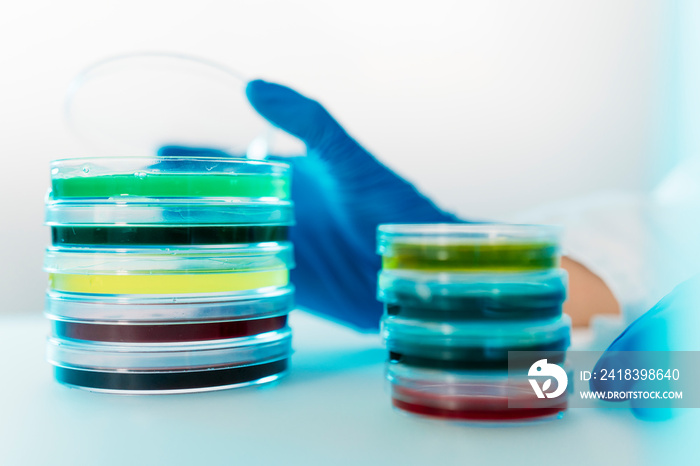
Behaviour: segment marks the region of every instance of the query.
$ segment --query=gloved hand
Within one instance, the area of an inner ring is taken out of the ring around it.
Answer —
[[[700,340],[697,336],[700,322],[700,276],[696,276],[679,285],[650,310],[635,321],[612,343],[597,363],[593,371],[600,375],[602,369],[613,370],[624,369],[674,369],[679,364],[688,365],[687,355],[673,352],[700,350]],[[637,381],[618,378],[614,380],[603,381],[591,379],[590,384],[591,390],[602,391],[615,390],[619,391],[638,390],[662,390],[671,383],[667,380],[658,381]],[[648,420],[663,420],[671,417],[670,402],[655,402],[655,406],[663,406],[659,408],[651,408],[648,401],[631,399],[630,402],[633,413],[638,418]],[[695,374],[683,374],[681,369],[681,377],[687,380]]]
[[[383,308],[376,298],[377,273],[382,265],[376,251],[376,226],[382,223],[451,223],[460,221],[454,216],[441,210],[413,186],[378,161],[349,135],[320,104],[282,85],[256,80],[248,83],[246,92],[251,105],[273,125],[301,139],[307,145],[307,157],[293,157],[292,197],[295,203],[296,223],[290,233],[295,249],[296,267],[290,275],[297,290],[296,299],[298,305],[361,330],[377,330]],[[159,155],[222,155],[218,150],[165,147],[159,151]]]

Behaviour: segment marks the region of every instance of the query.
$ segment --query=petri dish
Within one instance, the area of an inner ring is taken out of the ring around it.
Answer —
[[[558,268],[560,259],[560,243],[561,229],[555,226],[533,225],[488,224],[387,224],[378,226],[378,253],[382,256],[383,268],[426,271],[463,272],[485,271],[492,272],[522,272]]]
[[[288,226],[293,224],[293,203],[286,201],[218,200],[214,199],[180,201],[167,199],[154,199],[126,202],[118,200],[81,200],[57,201],[49,197],[46,204],[46,224],[51,227],[70,226],[102,227],[116,228],[145,226],[193,228],[199,226],[270,226],[275,225]]]
[[[568,406],[568,392],[551,399],[538,399],[534,393],[525,372],[521,378],[507,372],[449,371],[440,371],[416,368],[399,363],[388,363],[387,368],[387,377],[390,383],[392,403],[396,408],[409,413],[446,420],[497,423],[514,423],[561,418]],[[514,404],[517,408],[509,407],[509,402]]]
[[[255,243],[280,242],[289,241],[289,225],[234,225],[178,226],[156,225],[142,226],[114,224],[112,225],[57,225],[51,227],[52,244],[56,246],[108,246],[112,247],[139,246],[161,246],[166,245],[181,246],[251,244]]]
[[[54,373],[58,382],[74,387],[100,392],[145,394],[197,392],[242,386],[273,381],[286,371],[291,353],[291,334],[289,328],[250,337],[205,342],[181,343],[167,343],[143,345],[120,343],[99,343],[49,338],[47,348],[47,359],[54,367]]]
[[[390,269],[381,271],[379,275],[378,299],[384,303],[387,315],[415,319],[439,321],[491,321],[540,320],[557,317],[562,314],[562,306],[567,294],[567,273],[562,269],[531,273],[497,274],[431,273]]]
[[[262,243],[257,245],[223,248],[194,248],[178,247],[139,249],[65,248],[49,247],[45,255],[44,269],[49,273],[49,289],[69,293],[143,295],[175,295],[218,293],[286,286],[289,282],[289,269],[294,266],[291,244],[285,243]]]
[[[261,243],[256,245],[243,245],[227,247],[193,248],[188,247],[138,248],[122,248],[108,249],[84,247],[47,247],[45,257],[45,271],[52,273],[141,274],[151,274],[161,272],[179,273],[202,272],[223,272],[285,269],[294,267],[291,243]]]
[[[241,198],[286,200],[290,198],[291,180],[291,167],[287,163],[244,159],[240,158],[156,157],[103,157],[56,160],[51,163],[51,187],[53,199],[102,199],[117,198],[121,200],[144,197],[149,198]]]
[[[120,275],[68,273],[49,273],[49,288],[56,291],[75,293],[98,294],[138,294],[169,295],[204,294],[248,290],[277,286],[286,286],[289,282],[289,274],[287,269],[265,271],[220,273],[183,273],[169,274],[161,273]]]
[[[51,333],[52,337],[63,340],[81,340],[95,342],[150,343],[193,342],[249,337],[264,333],[276,331],[285,328],[287,324],[287,314],[279,316],[242,320],[198,321],[174,320],[151,323],[122,321],[116,322],[85,321],[56,318],[51,319]]]
[[[250,291],[242,291],[204,295],[167,296],[149,295],[91,295],[71,293],[64,293],[52,290],[47,291],[45,315],[50,319],[110,323],[131,322],[148,323],[171,322],[177,320],[192,322],[257,319],[273,317],[287,314],[294,308],[294,288],[290,285],[280,287],[263,288]]]
[[[162,52],[146,52],[109,57],[86,67],[71,83],[66,99],[65,112],[68,126],[81,141],[97,153],[118,156],[153,156],[162,146],[171,145],[220,149],[234,155],[256,159],[266,157],[274,130],[250,105],[245,94],[248,78],[224,65],[200,57]]]
[[[546,352],[554,362],[563,361],[570,342],[571,320],[565,313],[558,319],[541,321],[503,322],[497,324],[486,322],[449,323],[436,321],[420,321],[392,316],[385,316],[382,320],[382,330],[390,360],[402,363],[409,366],[438,369],[471,370],[500,370],[508,368],[508,351],[527,351]]]
[[[285,374],[289,365],[289,358],[274,361],[243,366],[210,369],[175,371],[151,371],[147,372],[131,371],[109,371],[78,369],[61,366],[54,366],[54,377],[60,383],[67,386],[95,392],[118,394],[163,394],[190,393],[237,388],[274,382]]]

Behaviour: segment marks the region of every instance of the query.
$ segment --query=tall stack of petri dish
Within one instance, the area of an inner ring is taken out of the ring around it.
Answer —
[[[528,367],[509,364],[509,351],[527,351],[546,355],[550,364],[563,364],[570,339],[570,318],[561,312],[567,288],[567,273],[560,267],[560,231],[557,227],[532,225],[481,224],[388,225],[378,227],[378,251],[383,257],[383,268],[379,275],[378,298],[385,303],[382,331],[389,354],[387,372],[394,407],[411,413],[455,420],[497,422],[525,421],[559,416],[567,407],[567,394],[542,400],[536,396],[528,376]]]
[[[202,391],[274,381],[287,370],[291,349],[291,333],[286,321],[293,304],[293,288],[289,281],[289,269],[294,266],[292,246],[287,237],[294,218],[290,196],[291,168],[285,163],[229,158],[105,157],[57,160],[51,164],[51,187],[46,206],[46,222],[52,230],[52,245],[46,250],[45,269],[49,274],[46,313],[52,324],[47,353],[59,383],[102,392],[159,393]]]

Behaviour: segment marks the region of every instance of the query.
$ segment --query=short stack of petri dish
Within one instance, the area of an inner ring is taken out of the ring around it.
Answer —
[[[51,163],[52,186],[46,203],[46,222],[52,229],[52,243],[45,254],[45,269],[49,274],[46,313],[52,324],[47,356],[60,383],[89,390],[120,393],[174,393],[219,389],[273,381],[286,372],[291,352],[291,333],[286,319],[293,306],[293,288],[289,281],[289,269],[294,266],[292,246],[287,239],[293,221],[293,207],[290,197],[290,166],[283,163],[231,158],[125,157],[63,159]]]
[[[386,224],[378,227],[378,252],[382,256],[383,268],[379,275],[378,298],[385,304],[382,331],[389,354],[387,373],[394,406],[406,412],[446,419],[480,422],[514,422],[557,417],[567,409],[566,395],[544,400],[538,399],[528,379],[528,367],[509,366],[508,351],[527,351],[547,355],[549,363],[563,364],[570,339],[571,319],[561,312],[566,297],[567,273],[560,267],[560,229],[550,226],[494,224]]]

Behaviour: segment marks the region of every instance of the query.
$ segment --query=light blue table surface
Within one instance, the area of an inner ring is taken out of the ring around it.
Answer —
[[[43,352],[49,324],[39,315],[0,318],[0,343],[2,367],[0,374],[0,465],[296,465],[377,465],[584,464],[589,465],[700,464],[699,410],[687,410],[671,422],[653,423],[639,422],[625,409],[571,409],[563,419],[524,426],[498,427],[470,426],[404,415],[391,407],[383,372],[385,354],[377,335],[362,335],[296,310],[291,317],[295,351],[291,374],[274,385],[188,395],[122,396],[99,394],[64,387],[54,382]]]

